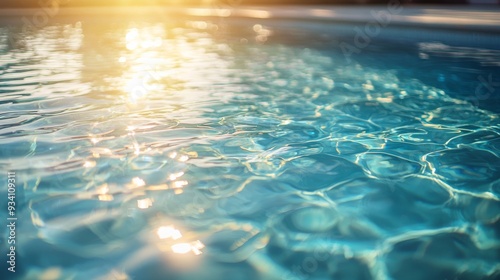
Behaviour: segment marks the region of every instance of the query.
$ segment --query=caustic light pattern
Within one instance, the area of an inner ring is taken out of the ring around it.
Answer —
[[[153,22],[142,19],[91,19],[85,21],[55,24],[27,33],[15,25],[0,27],[0,169],[16,171],[18,184],[18,253],[19,279],[498,279],[500,253],[500,132],[498,112],[487,109],[454,92],[456,88],[469,89],[473,98],[479,77],[498,79],[499,51],[465,48],[421,41],[389,54],[382,42],[374,42],[348,64],[338,46],[342,39],[325,31],[286,26],[277,22],[234,22],[203,21]]]

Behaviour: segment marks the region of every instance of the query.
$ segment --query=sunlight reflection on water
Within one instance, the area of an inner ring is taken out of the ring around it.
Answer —
[[[438,277],[495,278],[500,274],[498,263],[500,204],[499,125],[498,114],[480,108],[418,78],[419,72],[407,66],[421,67],[452,55],[459,57],[455,48],[424,44],[395,54],[377,69],[370,62],[379,55],[385,55],[384,46],[375,44],[357,63],[347,64],[337,48],[337,37],[325,42],[297,27],[287,30],[260,21],[236,22],[234,27],[203,20],[158,22],[141,19],[113,19],[106,23],[98,17],[75,22],[54,24],[27,35],[14,27],[2,28],[1,34],[21,32],[22,42],[0,52],[0,166],[17,171],[20,191],[19,258],[25,266],[19,274],[28,279],[66,279],[77,275],[75,279],[157,279],[167,274],[172,279],[380,279],[425,274]],[[448,67],[472,65],[448,60],[443,65],[443,78],[456,78]],[[495,51],[482,50],[479,61],[499,61]],[[473,260],[475,267],[462,267],[465,260]]]

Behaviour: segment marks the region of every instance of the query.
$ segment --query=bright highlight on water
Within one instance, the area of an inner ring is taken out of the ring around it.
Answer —
[[[425,279],[498,279],[500,275],[500,142],[499,109],[500,51],[421,40],[399,44],[376,38],[360,53],[347,62],[338,44],[350,38],[340,31],[351,27],[340,24],[332,31],[313,23],[237,19],[153,20],[146,17],[115,17],[89,16],[80,22],[65,18],[32,32],[25,32],[17,22],[0,24],[0,167],[16,173],[17,218],[16,277],[23,279]],[[2,197],[8,197],[7,188],[1,188]],[[6,221],[7,213],[2,210],[0,216]],[[3,241],[9,233],[4,229]]]

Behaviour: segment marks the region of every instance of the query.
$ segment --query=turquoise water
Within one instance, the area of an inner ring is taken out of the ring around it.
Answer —
[[[500,99],[500,50],[437,40],[391,40],[376,38],[347,61],[338,44],[353,41],[351,25],[338,25],[330,30],[323,24],[253,20],[179,20],[97,16],[80,19],[60,18],[35,30],[24,30],[18,20],[3,22],[0,29],[0,165],[5,175],[0,193],[3,209],[7,209],[7,170],[16,172],[16,274],[6,270],[8,230],[2,231],[2,279],[441,279],[498,279],[500,275]],[[1,210],[0,218],[7,222],[7,210]]]

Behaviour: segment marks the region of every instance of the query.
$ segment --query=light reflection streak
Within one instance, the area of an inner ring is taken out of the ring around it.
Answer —
[[[270,18],[272,15],[269,11],[253,9],[239,9],[234,12],[235,15],[253,18],[258,18],[263,19]]]
[[[178,178],[184,175],[184,172],[181,171],[181,172],[174,173],[169,175],[169,179],[172,181],[174,181]]]
[[[90,140],[92,144],[97,144],[100,140],[98,138],[92,137],[91,136]]]
[[[185,87],[194,87],[205,86],[204,81],[219,80],[228,62],[220,60],[217,56],[206,57],[207,48],[214,48],[225,51],[232,51],[228,46],[215,44],[209,39],[200,36],[200,41],[193,44],[189,38],[172,40],[164,34],[175,30],[166,30],[163,25],[152,27],[144,27],[136,26],[128,29],[121,34],[122,50],[113,60],[123,71],[115,78],[108,79],[116,83],[113,88],[118,90],[117,102],[127,111],[115,110],[132,116],[141,115],[143,111],[150,114],[167,103],[173,107],[194,104],[201,98],[207,97],[210,101],[211,96],[199,96],[205,92],[197,94],[177,94],[166,81],[173,81]],[[123,127],[113,131],[124,131],[121,136],[108,137],[109,134],[88,134],[88,139],[94,147],[90,150],[91,156],[95,159],[103,157],[129,157],[133,159],[149,155],[151,148],[142,142],[142,132],[150,130],[156,126],[141,121],[125,122]],[[102,201],[111,201],[115,199],[114,194],[145,195],[145,191],[160,191],[169,190],[176,194],[181,194],[189,182],[180,178],[185,175],[183,169],[168,173],[165,178],[166,182],[160,182],[150,185],[143,178],[135,177],[123,185],[110,183],[113,191],[105,184],[97,188],[97,198]],[[174,244],[166,244],[165,251],[171,251],[177,254],[201,254],[204,247],[201,241],[192,239],[180,240],[182,236],[181,231],[171,226],[161,226],[157,232],[158,237],[163,240],[167,239],[180,241]],[[104,140],[125,137],[128,141],[124,151],[126,155],[115,154],[116,148],[109,147],[105,148],[97,147]],[[171,151],[165,155],[174,162],[186,163],[191,159],[199,156],[194,152]],[[143,210],[151,208],[155,202],[152,198],[141,197],[132,201],[136,203],[134,208]],[[192,22],[192,28],[200,30],[213,30],[218,26],[202,21]],[[203,70],[198,70],[199,61],[210,61],[219,69]],[[271,33],[261,25],[254,35],[266,37]],[[192,114],[184,117],[190,120],[201,118],[195,107]],[[83,165],[89,168],[96,166],[90,160]],[[164,56],[165,51],[169,53],[168,57]]]
[[[202,254],[202,253],[201,249],[205,247],[199,240],[189,243],[180,243],[172,245],[171,248],[174,253],[183,254],[185,254],[191,252],[196,255],[198,255]]]
[[[108,156],[112,156],[113,154],[109,148],[106,148],[94,147],[90,149],[90,152],[93,158],[100,158],[102,154],[103,155]]]
[[[177,152],[173,152],[169,154],[169,157],[173,159],[177,157]]]
[[[108,193],[109,191],[108,183],[107,185],[106,183],[102,185],[97,188],[97,192],[98,194],[102,194],[103,195]]]
[[[198,255],[202,254],[202,250],[205,246],[200,240],[190,241],[184,241],[176,243],[170,245],[170,249],[173,253],[180,254],[184,254],[193,253],[194,255]],[[156,233],[159,238],[166,241],[168,240],[173,241],[181,241],[184,237],[180,230],[176,228],[172,225],[166,226],[161,226],[157,229]]]
[[[184,162],[188,160],[190,158],[186,155],[183,155],[179,157],[178,160],[182,162]]]
[[[147,199],[143,199],[137,200],[137,202],[138,208],[142,209],[146,209],[152,206],[153,202],[153,200],[149,198],[145,198]]]
[[[174,240],[176,240],[182,237],[182,236],[181,232],[177,229],[176,229],[171,225],[167,226],[162,226],[158,228],[157,233],[160,239],[166,239],[170,238]]]
[[[129,67],[129,72],[124,74],[124,90],[128,95],[127,99],[130,104],[136,104],[143,99],[152,91],[158,90],[161,88],[153,82],[160,80],[155,70],[159,60],[156,50],[162,46],[164,32],[163,28],[137,28],[135,27],[128,30],[125,36],[125,46],[129,54],[120,56],[118,61],[123,64],[127,63]]]
[[[85,161],[83,165],[85,168],[91,168],[96,166],[96,162],[94,161]]]
[[[142,179],[138,177],[134,177],[129,183],[125,185],[128,189],[134,189],[146,186],[146,182]]]
[[[140,187],[145,186],[145,181],[142,179],[138,177],[134,177],[132,180],[132,182],[135,186]]]
[[[177,181],[173,182],[173,188],[181,188],[189,184],[188,183],[188,182],[184,180],[185,181]]]
[[[113,196],[114,195],[109,194],[109,189],[108,184],[104,184],[97,188],[98,199],[102,201],[111,201],[114,199]]]

